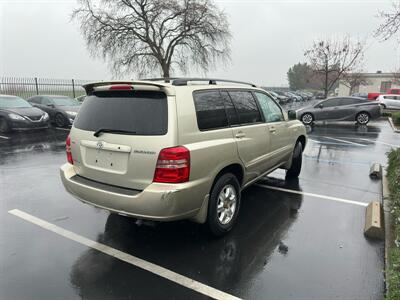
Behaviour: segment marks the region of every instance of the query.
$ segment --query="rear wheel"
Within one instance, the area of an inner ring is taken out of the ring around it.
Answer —
[[[290,169],[287,170],[286,174],[286,178],[290,179],[294,178],[298,178],[299,175],[301,171],[302,163],[302,154],[303,148],[301,142],[297,142],[297,143],[294,149],[292,159],[292,163]]]
[[[356,119],[357,123],[361,125],[365,125],[369,122],[370,118],[369,114],[365,112],[360,112],[362,113],[357,114]]]
[[[313,115],[310,113],[304,113],[301,118],[301,120],[303,123],[303,124],[307,125],[311,125],[313,123],[314,119]]]
[[[2,133],[6,133],[10,131],[10,127],[6,119],[2,118],[0,118],[0,132]]]
[[[226,173],[217,179],[212,189],[210,196],[208,210],[208,218],[207,220],[208,226],[212,234],[216,236],[222,236],[232,229],[236,222],[239,211],[241,199],[240,186],[236,177],[230,173]]]

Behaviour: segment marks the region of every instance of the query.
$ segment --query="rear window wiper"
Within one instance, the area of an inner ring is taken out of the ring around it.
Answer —
[[[110,133],[127,134],[136,134],[136,132],[134,131],[121,130],[115,129],[100,128],[93,134],[95,137],[99,137],[101,134],[102,133]]]

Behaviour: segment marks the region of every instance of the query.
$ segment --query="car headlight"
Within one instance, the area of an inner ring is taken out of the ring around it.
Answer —
[[[19,115],[12,113],[10,113],[9,116],[11,119],[16,120],[25,120],[25,118]]]
[[[71,116],[75,117],[77,114],[77,112],[70,111],[66,111],[66,113],[70,116]]]
[[[48,113],[45,112],[43,115],[44,120],[50,119],[49,118],[49,117]]]

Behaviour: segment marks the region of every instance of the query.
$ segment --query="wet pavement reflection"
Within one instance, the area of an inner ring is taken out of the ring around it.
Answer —
[[[400,144],[400,139],[393,133],[385,120],[380,120],[361,128],[351,123],[318,124],[308,128],[309,142],[304,153],[304,166],[299,180],[285,181],[283,170],[278,170],[243,192],[243,202],[238,224],[230,234],[220,239],[211,237],[203,226],[186,221],[163,223],[140,221],[108,213],[78,202],[65,192],[59,179],[58,168],[65,160],[64,146],[67,130],[50,129],[41,133],[19,133],[0,140],[0,196],[2,204],[0,214],[0,256],[1,262],[0,299],[205,299],[203,295],[92,249],[87,248],[11,216],[6,211],[17,208],[91,239],[158,265],[233,295],[247,299],[383,299],[383,242],[366,240],[363,235],[364,208],[300,194],[306,192],[367,202],[380,198],[380,183],[368,177],[369,165],[375,161],[386,164],[386,153],[390,148]],[[264,186],[279,187],[300,192],[296,194],[269,189]]]

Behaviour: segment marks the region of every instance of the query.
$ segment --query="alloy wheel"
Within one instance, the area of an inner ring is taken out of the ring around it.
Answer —
[[[236,191],[234,187],[232,185],[228,184],[228,185],[224,186],[221,191],[218,197],[217,210],[217,214],[219,222],[224,225],[230,223],[234,216],[236,211],[237,197]]]

